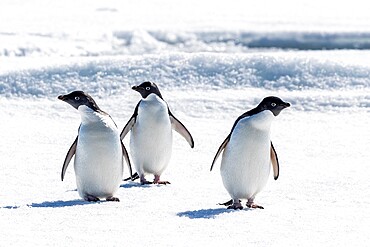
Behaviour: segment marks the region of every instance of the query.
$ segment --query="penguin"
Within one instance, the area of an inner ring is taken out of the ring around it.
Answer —
[[[220,146],[213,160],[211,167],[211,171],[220,154],[223,152],[220,170],[224,187],[233,199],[220,205],[230,206],[227,209],[243,209],[240,199],[247,199],[246,206],[250,208],[258,208],[263,209],[263,207],[254,203],[255,197],[264,187],[267,183],[270,172],[271,164],[273,168],[274,178],[276,181],[279,176],[279,164],[276,151],[270,139],[270,128],[273,120],[284,109],[290,106],[290,103],[284,102],[279,97],[270,96],[265,98],[253,109],[246,112],[237,118],[229,134]]]
[[[146,81],[137,86],[133,86],[132,89],[140,93],[142,98],[136,106],[133,114],[125,126],[121,133],[121,139],[122,141],[130,130],[130,153],[133,160],[134,166],[137,172],[133,177],[140,178],[141,184],[169,184],[169,182],[160,180],[161,175],[168,165],[171,156],[172,148],[172,129],[178,132],[189,144],[192,149],[194,146],[194,141],[192,136],[185,126],[172,114],[167,103],[163,98],[156,83]],[[146,181],[145,176],[149,174],[155,175],[153,182]]]
[[[122,179],[124,158],[127,164],[131,177],[132,173],[131,165],[127,150],[120,139],[119,130],[110,115],[100,109],[92,97],[83,91],[75,91],[65,95],[61,95],[57,98],[67,103],[79,111],[81,118],[81,123],[78,131],[78,135],[69,150],[64,161],[61,174],[61,179],[63,182],[68,165],[75,154],[74,167],[76,178],[77,190],[82,199],[88,201],[99,201],[102,197],[109,201],[119,201],[119,198],[113,196],[118,189]]]

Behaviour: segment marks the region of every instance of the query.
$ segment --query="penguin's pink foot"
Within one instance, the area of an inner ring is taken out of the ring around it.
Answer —
[[[229,206],[233,204],[233,200],[232,199],[224,203],[218,203],[218,205]],[[239,200],[239,204],[241,201],[242,200]]]
[[[86,195],[84,198],[84,200],[91,202],[96,202],[101,200],[97,197],[90,195]]]
[[[120,201],[119,198],[111,196],[109,197],[108,198],[107,196],[106,201],[112,201],[119,202]]]
[[[146,180],[144,175],[142,175],[144,174],[140,175],[140,183],[143,185],[148,184],[152,184],[152,182]]]
[[[246,205],[248,208],[253,208],[264,209],[264,207],[258,205],[253,202],[254,201],[249,199]]]
[[[251,204],[247,204],[247,207],[252,208],[264,209],[264,207],[260,206],[261,205]]]
[[[158,175],[156,175],[155,174],[153,183],[156,184],[163,184],[166,185],[171,183],[168,181],[162,181],[160,180],[160,176]]]
[[[230,206],[226,208],[228,209],[230,209],[239,210],[237,209],[242,210],[243,208],[243,207],[239,201],[240,200],[234,200],[234,203]]]

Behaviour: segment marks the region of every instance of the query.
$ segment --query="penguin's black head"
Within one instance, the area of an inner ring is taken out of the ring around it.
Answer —
[[[274,114],[274,116],[280,115],[278,114],[284,109],[288,107],[290,107],[290,103],[282,101],[280,98],[274,96],[270,96],[265,98],[264,98],[261,103],[257,106],[258,111],[269,110]]]
[[[140,93],[143,98],[145,98],[152,93],[156,94],[158,96],[163,99],[161,94],[159,90],[157,85],[154,83],[147,81],[148,82],[143,82],[143,83],[137,86],[133,86],[132,89]]]
[[[70,93],[69,94],[57,96],[59,97],[57,98],[69,104],[75,108],[78,109],[79,106],[84,105],[90,108],[95,111],[101,111],[99,107],[98,107],[96,103],[91,96],[86,93],[82,91],[74,91]]]

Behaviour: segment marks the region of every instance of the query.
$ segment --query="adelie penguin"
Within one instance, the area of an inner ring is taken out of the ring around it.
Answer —
[[[142,98],[137,105],[132,116],[125,126],[121,134],[122,141],[130,130],[131,131],[130,142],[130,153],[141,183],[142,184],[154,183],[155,184],[166,184],[170,182],[166,181],[161,181],[160,176],[166,168],[170,160],[172,149],[172,128],[183,136],[192,148],[194,147],[194,141],[190,133],[187,129],[171,112],[167,104],[164,100],[156,84],[151,82],[145,82],[137,86],[133,86],[132,89],[140,93]],[[149,174],[154,175],[154,182],[147,181],[145,176]]]
[[[69,150],[64,161],[61,176],[62,181],[63,181],[66,170],[73,156],[75,155],[74,166],[78,193],[85,201],[99,201],[102,197],[109,201],[120,201],[114,195],[120,185],[123,174],[123,165],[125,160],[128,166],[131,177],[132,175],[130,160],[126,149],[120,139],[120,134],[115,123],[109,115],[100,109],[91,96],[81,91],[75,91],[66,95],[59,95],[59,99],[69,104],[79,111],[81,118],[81,123],[78,131],[78,135]]]
[[[247,199],[246,205],[250,208],[264,208],[254,203],[255,196],[265,187],[269,177],[271,165],[272,165],[274,174],[275,181],[279,175],[279,165],[277,155],[273,145],[270,139],[270,130],[271,124],[275,117],[284,109],[291,105],[277,97],[270,96],[263,99],[261,103],[255,108],[241,115],[235,122],[230,133],[222,143],[217,152],[212,163],[211,170],[220,154],[223,152],[220,170],[224,186],[230,195],[232,200],[222,204],[226,206],[230,209],[242,209],[241,199]]]

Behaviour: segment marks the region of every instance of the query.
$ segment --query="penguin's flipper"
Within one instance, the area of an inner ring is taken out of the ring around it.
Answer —
[[[124,138],[127,134],[132,128],[134,125],[136,121],[136,118],[138,114],[138,108],[141,101],[140,101],[135,108],[134,112],[130,119],[126,124],[120,135],[121,140],[125,139]]]
[[[132,168],[131,164],[127,150],[124,145],[122,141],[121,139],[121,141],[122,153],[128,167],[130,175],[131,180],[133,180]]]
[[[120,139],[123,140],[124,138],[131,129],[135,123],[136,119],[136,117],[132,116],[128,122],[126,124],[120,135]]]
[[[273,167],[274,179],[277,180],[279,176],[279,163],[278,159],[277,154],[273,145],[271,141],[271,143],[270,154],[272,166]]]
[[[193,138],[190,133],[184,125],[169,111],[170,119],[172,128],[182,136],[184,137],[189,144],[192,149],[194,146],[194,142]]]
[[[77,146],[78,135],[75,140],[71,146],[68,152],[67,153],[66,157],[63,164],[61,175],[61,179],[63,182],[65,174],[65,173],[70,162],[72,158],[75,154]]]
[[[212,171],[214,164],[219,156],[222,152],[228,143],[230,139],[231,134],[229,134],[220,146],[214,158],[211,166],[210,171]]]
[[[125,181],[129,181],[129,180],[133,181],[139,178],[140,178],[140,177],[136,171],[132,176],[133,177],[129,177],[122,180]]]

